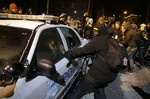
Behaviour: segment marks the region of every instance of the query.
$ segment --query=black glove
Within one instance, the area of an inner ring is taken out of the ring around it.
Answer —
[[[65,52],[64,56],[69,60],[69,64],[68,62],[67,67],[70,67],[72,63],[74,66],[78,66],[78,64],[71,55],[71,51],[72,53],[71,49],[70,51]]]
[[[66,52],[65,51],[64,57],[65,57],[69,60],[73,59],[72,55],[71,57],[71,52],[73,51],[70,50]]]

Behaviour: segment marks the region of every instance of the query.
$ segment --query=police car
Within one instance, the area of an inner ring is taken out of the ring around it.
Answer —
[[[83,46],[88,42],[86,39],[81,38],[76,30],[68,26],[60,24],[57,24],[58,16],[42,15],[26,15],[10,14],[0,13],[0,18],[1,16],[0,23],[0,98],[19,99],[59,99],[63,98],[74,82],[82,71],[82,63],[85,59],[81,58],[76,59],[79,65],[75,67],[73,63],[70,63],[70,61],[64,57],[65,51],[75,48]]]

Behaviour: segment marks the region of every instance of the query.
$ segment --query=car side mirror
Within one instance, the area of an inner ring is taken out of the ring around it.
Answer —
[[[6,66],[3,70],[4,74],[5,74],[11,77],[18,77],[24,72],[24,68],[25,69],[23,64],[19,62],[14,62]]]
[[[37,64],[37,71],[38,75],[42,75],[47,77],[51,79],[57,83],[61,85],[65,85],[65,82],[61,75],[57,72],[54,64],[51,60],[46,59],[42,59],[38,61]]]
[[[38,71],[42,73],[43,75],[47,75],[47,76],[51,75],[55,75],[56,73],[56,69],[52,61],[47,59],[42,59],[37,62],[37,67]]]

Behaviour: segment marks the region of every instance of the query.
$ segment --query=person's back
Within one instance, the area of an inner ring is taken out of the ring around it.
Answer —
[[[92,42],[86,45],[88,46],[84,48],[86,49],[84,50],[87,50],[89,46],[89,48],[92,48],[93,52],[94,53],[96,53],[93,56],[93,64],[89,70],[87,75],[89,75],[97,81],[95,82],[103,83],[107,83],[113,81],[117,75],[118,74],[113,72],[108,68],[107,64],[97,55],[99,54],[103,56],[107,53],[108,46],[106,45],[108,45],[107,42],[108,37],[106,36],[100,36],[96,38],[92,41],[90,41]],[[106,74],[108,75],[105,75]]]
[[[123,44],[127,47],[126,50],[127,50],[130,62],[130,66],[129,69],[132,73],[133,71],[135,66],[134,61],[134,56],[137,50],[137,45],[140,40],[140,36],[138,32],[134,29],[132,28],[130,23],[128,22],[127,22],[123,25],[122,29],[122,33],[123,32],[126,34],[124,40],[120,42]]]
[[[84,46],[80,48],[75,49],[71,51],[66,52],[65,56],[70,59],[73,59],[78,57],[82,57],[87,55],[91,55],[92,57],[92,64],[91,64],[87,73],[81,80],[77,86],[74,90],[68,97],[67,99],[79,99],[85,94],[92,89],[94,89],[96,90],[94,95],[95,99],[106,99],[105,92],[104,94],[104,89],[107,85],[107,84],[112,82],[113,81],[114,81],[118,74],[118,71],[115,71],[115,72],[110,69],[107,63],[102,60],[99,56],[100,53],[102,57],[103,56],[107,53],[108,48],[107,44],[107,40],[110,36],[107,35],[107,30],[105,26],[97,29],[101,29],[97,31],[99,31],[99,33],[102,29],[103,31],[104,32],[100,32],[104,35],[100,35],[94,39],[92,39],[89,43]],[[95,88],[97,87],[98,89],[95,89]]]

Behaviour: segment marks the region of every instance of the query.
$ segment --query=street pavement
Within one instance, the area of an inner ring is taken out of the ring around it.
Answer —
[[[106,87],[105,91],[107,99],[150,99],[150,69],[146,67],[145,67],[141,69],[138,69],[140,68],[136,66],[134,73],[124,72],[126,73],[119,73],[118,76],[115,81],[109,84],[108,87]],[[93,94],[93,93],[89,94],[88,94],[82,97],[82,99],[94,99]]]

